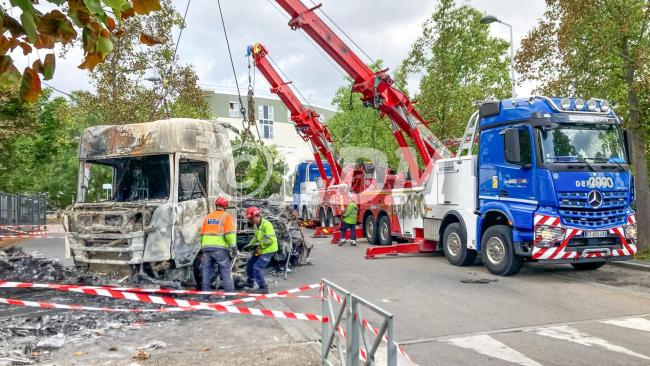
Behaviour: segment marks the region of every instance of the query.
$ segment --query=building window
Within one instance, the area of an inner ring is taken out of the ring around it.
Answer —
[[[258,107],[259,109],[259,117],[260,131],[264,139],[274,139],[273,127],[274,113],[273,106],[268,106],[262,105]]]
[[[229,104],[229,117],[233,117],[236,118],[241,116],[240,111],[240,104],[237,102],[230,101]]]

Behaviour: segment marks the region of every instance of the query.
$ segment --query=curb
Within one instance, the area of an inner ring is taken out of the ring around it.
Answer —
[[[623,267],[629,269],[643,271],[650,272],[650,264],[642,263],[641,263],[637,261],[615,261],[609,263],[611,264],[619,267]]]

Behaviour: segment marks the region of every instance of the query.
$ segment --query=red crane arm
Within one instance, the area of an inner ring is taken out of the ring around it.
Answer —
[[[268,50],[262,45],[257,43],[248,47],[248,53],[253,57],[256,66],[271,85],[271,92],[278,95],[281,100],[289,110],[297,132],[303,140],[311,142],[314,156],[318,166],[321,176],[327,187],[331,184],[340,184],[341,180],[342,168],[333,155],[331,136],[327,128],[318,118],[318,113],[312,109],[306,109],[293,92],[289,86],[290,82],[285,82],[271,64],[267,58]],[[327,176],[320,155],[325,157],[330,166],[332,174],[331,181]]]
[[[351,76],[354,81],[353,90],[361,94],[364,104],[378,109],[382,115],[386,115],[392,120],[391,129],[408,162],[411,172],[421,177],[423,172],[419,169],[417,162],[409,150],[409,146],[404,138],[403,133],[408,136],[417,150],[419,155],[426,166],[433,160],[449,156],[448,150],[428,128],[426,123],[413,107],[412,103],[406,95],[392,86],[393,80],[384,70],[375,72],[363,62],[327,24],[322,21],[315,12],[321,5],[309,8],[304,5],[301,0],[275,0],[292,18],[289,22],[289,26],[293,29],[302,29],[341,67]]]

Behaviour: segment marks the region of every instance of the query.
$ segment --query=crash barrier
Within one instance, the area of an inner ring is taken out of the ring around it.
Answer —
[[[0,192],[0,235],[12,235],[10,229],[28,232],[40,231],[46,228],[46,212],[47,200],[45,194],[37,194],[32,196],[24,195],[13,195]]]
[[[338,360],[341,365],[350,366],[357,366],[361,360],[365,365],[374,365],[376,353],[382,343],[386,344],[387,357],[385,362],[389,366],[397,365],[397,352],[414,365],[415,363],[406,353],[404,349],[394,340],[393,329],[393,315],[362,298],[325,279],[322,279],[322,315],[330,320],[322,323],[322,365],[334,365],[335,361],[331,357],[332,349],[336,348],[338,355]],[[373,327],[367,318],[362,315],[366,309],[383,318],[383,322],[379,328]],[[369,333],[375,337],[370,345]]]

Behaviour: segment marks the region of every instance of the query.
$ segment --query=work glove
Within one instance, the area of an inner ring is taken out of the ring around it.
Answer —
[[[238,250],[236,245],[235,245],[228,247],[228,254],[231,259],[235,258],[237,256]]]
[[[257,257],[262,255],[261,249],[260,247],[256,247],[254,252],[253,255]]]

